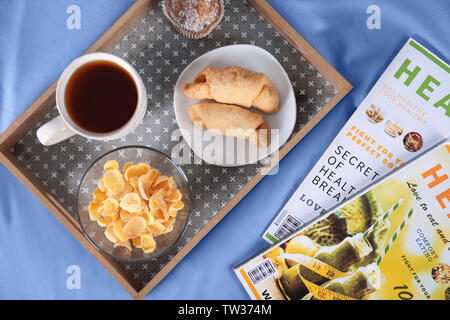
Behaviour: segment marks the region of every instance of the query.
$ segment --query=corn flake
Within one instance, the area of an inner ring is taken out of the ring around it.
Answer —
[[[138,212],[141,207],[142,203],[142,201],[140,197],[137,193],[128,193],[121,198],[120,203],[120,207],[125,210],[131,213],[135,213]]]
[[[126,181],[130,181],[130,178],[133,177],[137,177],[137,178],[144,174],[146,174],[151,168],[150,166],[144,163],[137,163],[139,164],[129,166],[126,170],[124,174],[125,179]]]
[[[156,247],[156,243],[153,237],[147,234],[140,236],[140,245],[144,252],[149,253],[153,252],[154,251]]]
[[[173,229],[173,224],[175,220],[175,218],[174,217],[170,217],[168,220],[163,223],[163,225],[165,228],[164,233],[167,233],[172,231]]]
[[[129,167],[133,165],[132,163],[128,162],[126,162],[123,166],[122,171],[123,175],[125,172]]]
[[[125,184],[122,174],[119,170],[115,169],[110,170],[106,171],[103,177],[103,182],[105,189],[113,194],[119,194],[124,190]]]
[[[119,163],[115,160],[111,160],[107,161],[104,165],[104,169],[105,171],[112,170],[114,169],[119,170]]]
[[[101,213],[104,217],[109,216],[114,216],[118,211],[119,207],[119,203],[116,199],[112,198],[108,198],[103,201],[102,202],[102,209],[103,209]]]
[[[135,213],[131,213],[123,209],[119,209],[119,218],[120,218],[122,222],[126,224],[132,217],[133,217],[138,215]]]
[[[105,227],[106,227],[113,222],[113,217],[108,217],[110,216],[104,217],[100,216],[97,220],[97,222],[100,226]]]
[[[148,225],[146,230],[150,235],[155,237],[163,233],[165,229],[165,226],[162,224],[158,222],[156,222],[151,225]]]
[[[113,229],[114,234],[119,238],[119,240],[123,241],[127,240],[123,232],[123,225],[121,221],[119,220],[118,220],[114,222]]]
[[[106,199],[106,193],[102,191],[101,191],[99,187],[97,187],[93,192],[93,194],[94,198],[101,201]]]
[[[97,221],[97,220],[100,216],[99,209],[100,205],[100,201],[96,199],[92,201],[91,201],[88,208],[89,214],[90,219],[93,221]]]
[[[114,244],[114,247],[123,246],[127,248],[128,250],[132,251],[132,248],[130,244],[129,240],[122,241],[120,240]]]
[[[119,239],[116,235],[113,230],[114,227],[113,224],[109,224],[105,231],[105,235],[108,240],[114,243],[121,241]]]
[[[141,248],[141,240],[140,242],[141,236],[139,236],[137,237],[132,239],[132,242],[135,247],[140,248]]]
[[[135,238],[139,236],[145,231],[147,224],[144,218],[137,216],[132,218],[131,218],[127,224],[123,227],[123,235],[128,239],[130,239]]]
[[[177,189],[172,189],[165,192],[164,199],[168,202],[176,202],[181,200],[182,196],[181,192]]]
[[[101,191],[105,193],[106,191],[106,189],[103,182],[103,176],[101,177],[100,178],[97,185],[100,190]]]
[[[169,208],[168,213],[170,217],[174,217],[176,216],[178,211],[182,209],[184,207],[184,203],[181,201],[177,201],[171,204],[170,204]]]
[[[156,180],[153,185],[153,189],[155,190],[168,189],[169,185],[169,177],[168,177],[164,175],[160,175]]]
[[[153,187],[152,189],[153,184],[158,177],[159,176],[159,172],[157,170],[153,169],[154,170],[150,170],[145,174],[139,177],[138,182],[138,187],[141,197],[146,200],[149,200],[153,192]]]

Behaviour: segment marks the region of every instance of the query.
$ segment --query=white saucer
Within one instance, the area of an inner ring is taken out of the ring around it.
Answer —
[[[293,130],[296,120],[296,102],[293,88],[286,72],[277,60],[267,51],[259,47],[250,45],[241,44],[222,47],[211,51],[199,57],[186,67],[181,74],[176,84],[174,95],[174,105],[176,118],[184,139],[196,155],[208,163],[220,166],[240,166],[260,161],[279,149],[289,138]],[[266,150],[259,148],[249,142],[234,138],[213,134],[206,130],[195,129],[196,133],[194,136],[194,128],[187,111],[191,105],[200,101],[191,99],[183,94],[183,88],[186,83],[193,82],[196,76],[203,68],[208,66],[224,67],[229,66],[239,66],[257,72],[264,72],[273,83],[280,96],[280,110],[273,114],[266,114],[262,113],[271,130],[271,143]],[[224,142],[218,144],[219,139]]]

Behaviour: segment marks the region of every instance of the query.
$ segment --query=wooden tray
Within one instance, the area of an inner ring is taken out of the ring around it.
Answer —
[[[260,170],[256,170],[256,174],[242,187],[230,197],[229,201],[201,228],[195,234],[175,255],[170,256],[164,267],[155,274],[148,283],[141,287],[136,285],[122,263],[100,253],[85,237],[77,221],[69,211],[45,185],[14,153],[14,146],[21,141],[22,137],[47,115],[54,108],[56,81],[0,136],[0,160],[46,207],[85,247],[117,280],[130,294],[134,299],[142,299],[240,200],[262,179],[263,175]],[[270,168],[276,165],[333,106],[353,87],[321,56],[264,0],[249,0],[249,2],[260,15],[266,19],[267,27],[273,27],[277,30],[276,35],[284,38],[294,48],[298,51],[301,59],[306,60],[310,67],[315,69],[318,76],[323,77],[334,89],[334,95],[303,125],[279,151],[279,157],[273,157],[271,162],[266,164],[266,168]],[[152,18],[151,11],[158,4],[158,0],[138,0],[122,17],[89,48],[86,53],[97,51],[114,51],[120,41],[139,24],[148,13]],[[211,37],[203,41],[215,41]],[[241,11],[240,17],[245,16]],[[233,4],[225,4],[229,7]]]

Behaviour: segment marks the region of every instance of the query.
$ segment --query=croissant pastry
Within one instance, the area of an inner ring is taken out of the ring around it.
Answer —
[[[248,108],[253,107],[265,113],[275,113],[280,109],[279,95],[273,84],[264,73],[258,73],[239,67],[231,66],[226,68],[210,67],[204,68],[196,77],[193,83],[189,83],[184,86],[184,94],[193,99],[212,99],[218,102],[243,106]]]
[[[266,148],[270,143],[270,131],[266,121],[262,115],[253,111],[234,105],[215,103],[196,103],[188,109],[189,116],[195,127],[203,129],[207,129],[213,133],[230,136],[243,139],[247,139],[259,148]]]

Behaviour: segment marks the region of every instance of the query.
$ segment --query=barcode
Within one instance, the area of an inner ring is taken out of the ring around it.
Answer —
[[[248,274],[253,283],[254,284],[255,284],[263,280],[276,273],[276,271],[274,267],[269,259],[267,259],[260,264],[256,267],[248,272]]]
[[[290,215],[287,215],[286,219],[284,220],[282,224],[275,233],[274,235],[277,239],[281,239],[297,230],[301,225],[301,222]]]

